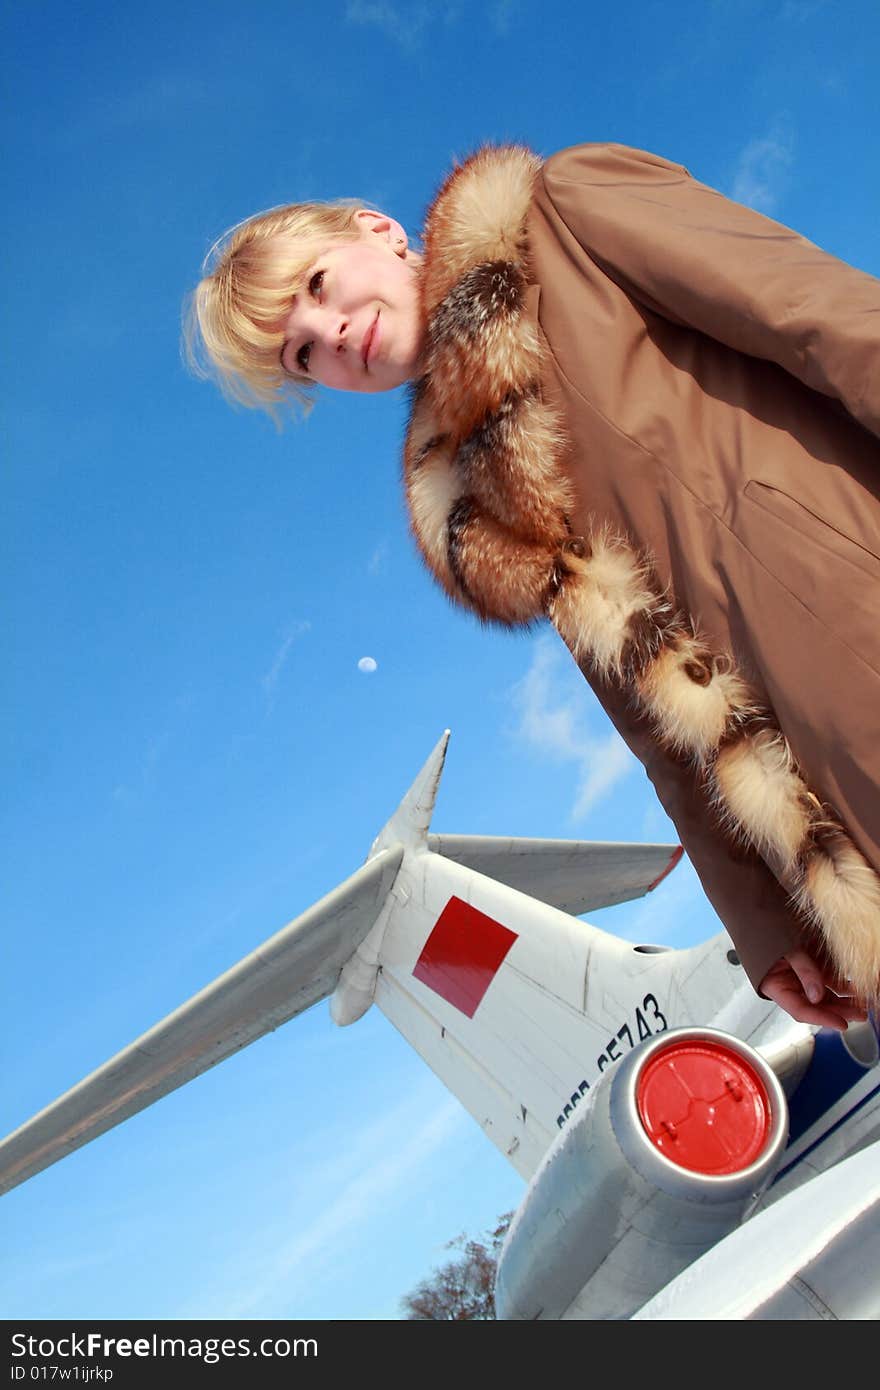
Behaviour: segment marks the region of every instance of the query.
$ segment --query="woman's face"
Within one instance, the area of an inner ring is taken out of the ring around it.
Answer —
[[[359,238],[351,243],[331,245],[310,264],[303,286],[282,325],[285,339],[280,360],[286,372],[303,374],[319,384],[336,389],[363,392],[379,392],[399,386],[415,375],[423,334],[416,283],[417,254],[407,250],[406,238],[399,224],[381,214],[363,210],[358,213]]]

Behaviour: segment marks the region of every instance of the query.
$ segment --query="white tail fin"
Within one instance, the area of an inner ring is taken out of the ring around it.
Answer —
[[[729,997],[742,973],[728,956],[726,936],[684,952],[634,946],[593,927],[551,904],[603,906],[649,892],[680,857],[675,845],[599,845],[582,842],[524,841],[429,835],[430,816],[446,751],[445,734],[396,813],[373,845],[373,853],[403,842],[405,853],[383,912],[342,973],[330,1008],[338,1024],[352,1023],[374,1001],[525,1177],[530,1177],[558,1130],[607,1067],[643,1039],[667,1028],[702,1022]],[[473,866],[492,867],[493,877]]]
[[[337,1023],[353,1022],[375,1001],[525,1176],[531,1174],[554,1135],[605,1067],[642,1038],[670,1026],[704,1021],[730,994],[732,967],[725,960],[722,938],[690,951],[653,954],[588,926],[569,914],[637,897],[651,890],[681,854],[673,845],[598,844],[430,835],[430,822],[448,741],[447,730],[358,872],[0,1144],[0,1192],[16,1185],[332,993],[332,1014]]]

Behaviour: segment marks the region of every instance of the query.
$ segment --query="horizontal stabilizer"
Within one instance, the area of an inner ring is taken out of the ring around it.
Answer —
[[[436,834],[428,834],[427,845],[431,851],[575,916],[637,898],[652,890],[678,862],[682,854],[681,846],[665,844],[644,844]]]
[[[404,851],[400,845],[382,851],[354,874],[182,1006],[0,1143],[0,1192],[8,1190],[315,1004],[334,990],[341,968],[370,931],[393,883]]]

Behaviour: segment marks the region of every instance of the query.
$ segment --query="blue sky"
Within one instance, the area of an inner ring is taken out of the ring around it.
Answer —
[[[675,832],[553,635],[490,632],[448,605],[421,568],[408,534],[398,478],[406,395],[321,398],[310,418],[279,433],[265,416],[229,409],[212,386],[188,377],[178,354],[181,304],[213,239],[247,214],[295,198],[356,196],[394,213],[413,234],[450,163],[485,141],[522,140],[544,155],[585,140],[614,140],[657,151],[875,275],[880,272],[877,160],[880,15],[873,0],[620,0],[613,6],[474,0],[438,5],[400,0],[122,5],[52,0],[6,6],[5,366],[3,779],[4,927],[2,1133],[16,1127],[356,869],[444,728],[453,732],[433,826],[440,831],[671,841]],[[441,1260],[456,1233],[480,1231],[522,1196],[522,1183],[376,1010],[351,1029],[335,1029],[323,1004],[4,1198],[0,1304],[7,1318],[396,1318],[400,1297]],[[685,862],[648,902],[593,915],[596,924],[632,937],[685,946],[719,928]]]

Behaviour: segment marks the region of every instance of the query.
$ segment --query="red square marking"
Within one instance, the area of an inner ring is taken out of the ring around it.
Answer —
[[[489,916],[453,895],[443,910],[425,944],[413,970],[414,976],[467,1016],[473,1017],[495,975],[517,937],[513,932]]]

